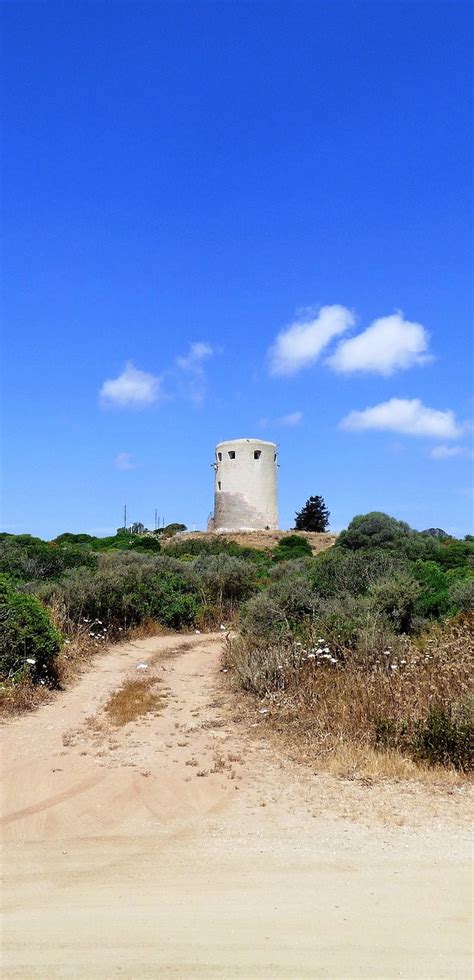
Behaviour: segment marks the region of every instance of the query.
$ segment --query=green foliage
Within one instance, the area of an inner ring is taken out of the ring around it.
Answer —
[[[110,552],[101,556],[98,570],[94,573],[86,569],[79,569],[64,577],[63,581],[41,590],[41,596],[50,601],[54,599],[63,605],[67,618],[77,624],[86,622],[108,626],[113,630],[123,630],[149,619],[155,619],[167,626],[177,628],[192,624],[198,612],[198,600],[190,585],[174,561],[158,556],[154,558],[132,552],[127,554]]]
[[[284,561],[293,560],[302,557],[312,557],[312,551],[311,546],[306,539],[298,535],[291,535],[281,538],[273,552],[273,556],[276,561]]]
[[[161,545],[158,538],[147,535],[138,536],[138,539],[134,539],[131,545],[131,549],[149,553],[149,552],[156,553],[161,552]]]
[[[234,557],[238,557],[259,564],[270,564],[270,555],[266,552],[254,548],[242,546],[236,542],[219,535],[212,538],[187,538],[175,541],[166,546],[166,554],[173,557],[186,559],[203,555],[215,555],[224,554]]]
[[[448,593],[450,605],[453,610],[458,610],[464,612],[474,611],[474,577],[465,577],[452,580],[449,585],[448,589]]]
[[[374,548],[393,549],[397,548],[409,538],[412,532],[408,524],[397,520],[382,512],[371,512],[365,515],[357,515],[350,523],[347,529],[341,532],[337,539],[335,547],[356,551],[361,549]]]
[[[351,551],[334,547],[315,557],[309,571],[314,590],[322,597],[331,597],[346,593],[354,596],[365,595],[370,587],[378,581],[389,578],[406,570],[408,566],[406,562],[391,551],[385,551],[381,548],[375,548],[369,552],[363,551]]]
[[[417,602],[421,592],[421,586],[407,572],[401,572],[389,578],[384,579],[371,585],[368,592],[369,605],[372,611],[382,615],[385,619],[397,633],[411,633],[416,612]]]
[[[324,532],[328,530],[330,513],[327,508],[323,498],[317,495],[309,498],[300,512],[297,512],[295,516],[295,530],[318,532]]]
[[[417,604],[417,610],[420,615],[426,617],[438,617],[447,615],[452,605],[449,594],[449,580],[446,574],[435,561],[419,561],[414,563],[414,574],[420,586],[420,593]]]
[[[17,535],[1,534],[0,539],[0,572],[9,575],[15,582],[28,582],[34,580],[56,579],[70,569],[82,566],[92,568],[96,567],[96,559],[89,549],[75,544],[64,544],[53,542],[47,542],[30,535]]]
[[[318,604],[318,599],[307,576],[303,573],[287,574],[279,581],[269,586],[263,593],[252,598],[242,609],[241,621],[244,634],[253,634],[259,638],[270,638],[275,640],[297,634],[302,625],[313,618]]]
[[[48,612],[36,597],[16,592],[3,577],[0,583],[0,673],[4,676],[12,676],[23,670],[28,669],[35,680],[47,677],[52,678],[54,673],[54,660],[61,647],[61,637],[52,624]],[[32,665],[27,664],[27,660],[35,661]]]
[[[278,597],[267,592],[256,595],[242,608],[240,622],[242,633],[253,638],[258,643],[285,641],[291,639],[291,626]]]
[[[218,555],[203,555],[199,557],[191,564],[185,566],[186,575],[188,580],[204,605],[214,604],[231,612],[257,590],[258,585],[257,570],[254,565],[239,558],[224,554]]]
[[[65,532],[57,537],[50,543],[57,545],[70,544],[91,546],[99,539],[96,537],[86,533],[78,533]]]
[[[340,534],[335,545],[336,550],[341,549],[366,552],[378,548],[395,553],[401,558],[411,561],[434,561],[445,570],[470,566],[474,568],[474,541],[465,540],[461,541],[431,535],[413,530],[407,524],[380,512],[374,512],[364,515],[359,515],[352,520],[347,529]]]
[[[452,705],[447,708],[443,705],[433,706],[426,719],[417,725],[413,752],[421,758],[427,759],[431,764],[452,765],[456,768],[467,771],[473,768],[474,758],[474,731],[473,708],[472,701],[459,705]]]
[[[181,533],[187,530],[186,525],[181,523],[171,523],[160,529],[157,529],[157,533],[161,535],[166,538],[174,537],[177,533]]]
[[[436,560],[441,566],[445,570],[468,566],[474,570],[474,540],[466,540],[462,541],[449,539],[448,541],[441,543],[436,555]]]

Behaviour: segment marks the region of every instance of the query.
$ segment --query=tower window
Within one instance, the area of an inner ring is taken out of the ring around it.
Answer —
[[[222,452],[219,452],[217,453],[218,459],[219,462],[222,461]]]
[[[221,488],[221,481],[218,481],[218,489],[220,492]]]
[[[259,460],[261,456],[261,451],[259,450],[255,450],[254,453],[254,459]]]
[[[228,453],[229,459],[235,459],[236,455],[235,451],[230,450]]]

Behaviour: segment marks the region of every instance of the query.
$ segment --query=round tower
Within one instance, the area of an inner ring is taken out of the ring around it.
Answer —
[[[214,467],[215,473],[214,514],[209,523],[209,529],[219,532],[249,530],[278,529],[277,482],[277,447],[275,443],[256,439],[238,439],[221,442],[216,446]]]

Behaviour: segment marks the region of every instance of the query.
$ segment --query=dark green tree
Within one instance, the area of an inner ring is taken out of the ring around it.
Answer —
[[[324,499],[320,496],[311,496],[307,501],[301,511],[295,515],[295,529],[305,531],[324,532],[328,530],[330,512],[328,510],[325,504]]]

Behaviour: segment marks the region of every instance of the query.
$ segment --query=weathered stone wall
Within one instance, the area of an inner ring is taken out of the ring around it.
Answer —
[[[254,439],[240,439],[220,443],[216,448],[214,468],[215,474],[214,513],[211,527],[213,531],[220,532],[246,530],[276,529],[278,525],[277,486],[277,448],[275,443]]]

